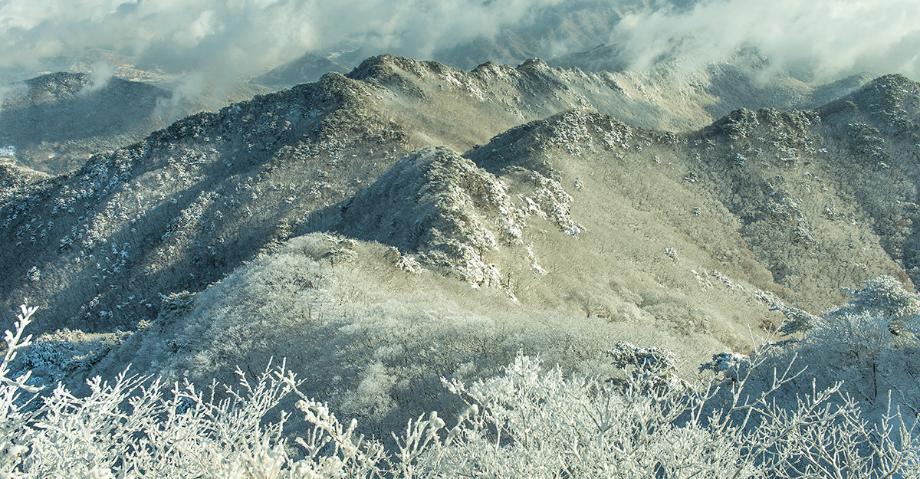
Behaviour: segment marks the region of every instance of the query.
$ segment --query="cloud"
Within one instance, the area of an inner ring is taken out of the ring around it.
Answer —
[[[193,105],[189,102],[197,102],[199,106],[223,106],[215,96],[220,96],[220,92],[208,91],[205,78],[201,73],[194,72],[182,76],[172,87],[170,96],[158,98],[152,116],[154,120],[163,124],[168,124],[188,114],[190,108],[194,109],[197,105]]]
[[[310,51],[325,51],[345,43],[379,51],[391,50],[404,54],[425,57],[437,50],[479,37],[495,35],[502,27],[528,21],[542,7],[560,4],[562,0],[310,0],[70,0],[0,0],[0,67],[30,67],[41,71],[42,61],[58,57],[79,58],[89,49],[105,49],[142,68],[154,68],[173,73],[197,71],[212,79],[218,77],[249,78]]]
[[[743,49],[752,49],[769,59],[774,68],[795,71],[805,71],[820,79],[829,79],[860,72],[880,73],[901,72],[920,79],[920,7],[915,0],[701,0],[691,7],[682,9],[667,8],[649,9],[627,15],[613,30],[610,41],[621,46],[626,61],[635,69],[647,68],[662,58],[677,58],[690,68],[727,58]]]
[[[108,63],[100,61],[95,63],[92,67],[89,73],[89,82],[80,92],[85,94],[92,93],[100,90],[106,87],[115,74],[115,70],[113,66]]]
[[[193,79],[178,81],[218,90],[262,74],[307,52],[328,53],[348,48],[367,54],[388,52],[425,59],[478,39],[509,39],[506,60],[522,51],[558,56],[601,43],[613,44],[624,58],[614,64],[628,64],[634,69],[646,69],[663,58],[680,58],[684,66],[693,68],[729,57],[740,49],[751,48],[770,58],[774,68],[794,69],[825,78],[856,72],[903,72],[920,79],[920,6],[913,0],[341,0],[0,0],[0,70],[35,72],[97,62],[90,52],[103,50],[110,65],[124,63]],[[515,27],[528,35],[499,36]],[[484,50],[472,49],[470,56],[479,57]]]
[[[6,106],[6,103],[11,100],[14,101],[26,93],[26,89],[24,85],[20,83],[12,83],[10,84],[0,84],[0,111]]]

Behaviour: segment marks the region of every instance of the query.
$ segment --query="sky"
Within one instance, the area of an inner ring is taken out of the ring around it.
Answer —
[[[591,28],[598,44],[615,44],[629,69],[647,69],[663,58],[677,58],[691,69],[726,57],[742,48],[753,48],[770,59],[776,69],[806,69],[823,80],[859,72],[878,73],[901,72],[920,80],[920,0],[679,0],[605,0],[0,0],[0,70],[41,71],[56,59],[66,62],[99,50],[115,53],[115,57],[143,68],[186,76],[200,83],[248,79],[309,52],[329,53],[346,46],[373,52],[393,51],[418,58],[436,57],[438,52],[477,40],[502,38],[500,32],[527,28],[538,42],[540,28],[577,32],[587,16],[583,14],[585,6],[617,11],[620,21]],[[566,51],[564,31],[561,44],[556,40],[552,54]],[[566,18],[566,12],[579,10],[582,14]],[[103,65],[96,68],[104,72],[112,69]],[[583,47],[584,39],[571,43]]]

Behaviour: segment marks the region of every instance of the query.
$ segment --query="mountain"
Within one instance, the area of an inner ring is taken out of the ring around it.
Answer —
[[[647,3],[643,0],[627,0],[613,4],[592,0],[576,0],[557,5],[545,5],[533,9],[524,21],[502,27],[492,36],[480,36],[436,49],[425,56],[452,67],[469,70],[484,62],[504,64],[519,64],[531,58],[548,58],[560,55],[560,51],[582,51],[609,40],[611,27],[618,23],[623,13]],[[381,46],[360,38],[356,40],[346,40],[326,48],[311,51],[253,80],[255,83],[278,88],[285,88],[302,83],[316,81],[325,73],[351,71],[367,57],[390,53],[402,56],[414,56],[420,45],[395,45]]]
[[[0,152],[0,200],[12,195],[15,191],[28,185],[48,178],[49,175],[20,165],[10,156],[13,152]]]
[[[530,8],[515,21],[505,23],[496,17],[493,30],[467,39],[460,38],[442,45],[423,42],[422,46],[412,41],[415,32],[411,29],[389,31],[384,34],[364,32],[324,47],[318,47],[254,80],[256,83],[279,88],[318,80],[324,73],[348,71],[358,66],[364,58],[388,53],[409,57],[423,56],[455,68],[469,70],[484,62],[504,64],[519,64],[529,59],[577,56],[584,52],[598,53],[598,46],[608,45],[616,28],[626,15],[654,10],[683,11],[696,4],[697,0],[618,0],[614,2],[594,0],[569,0],[565,2],[543,2]],[[612,48],[605,53],[618,53],[604,56],[603,62],[612,63],[623,56]],[[604,68],[605,71],[621,71],[626,62],[621,59],[617,68]],[[492,7],[491,2],[485,2],[485,7]],[[384,38],[384,43],[379,43],[378,36]]]
[[[536,59],[525,60],[516,71],[540,72],[549,77],[546,81],[558,84],[559,95],[572,97],[584,96],[584,105],[592,105],[619,118],[633,126],[683,132],[698,129],[739,108],[757,108],[804,109],[815,108],[857,89],[872,79],[862,75],[852,76],[826,84],[804,81],[785,74],[771,71],[756,58],[740,57],[721,63],[692,68],[667,63],[643,72],[624,70],[613,48],[601,46],[585,52],[553,58],[548,62]],[[256,82],[278,88],[317,78],[327,72],[338,72],[347,69],[348,62],[331,64],[312,55],[306,55],[299,61],[280,67]],[[480,81],[484,75],[506,69],[501,63],[488,62],[470,69],[474,82]],[[445,65],[441,67],[456,72],[457,78],[468,76],[464,71]],[[599,96],[609,97],[598,103]],[[633,110],[624,114],[623,109]]]
[[[628,71],[628,65],[622,61],[623,55],[615,45],[600,45],[592,49],[558,56],[548,60],[555,67],[598,73],[613,72],[614,76],[631,80],[641,87],[678,91],[682,94],[694,97],[706,108],[714,120],[740,108],[814,109],[849,93],[869,82],[872,78],[863,74],[846,77],[826,83],[810,78],[800,78],[790,73],[774,68],[768,59],[762,57],[754,51],[740,52],[720,62],[699,66],[685,64],[685,59],[662,60],[651,68],[642,72]]]
[[[347,52],[343,54],[338,52],[322,55],[309,52],[294,60],[279,66],[252,80],[252,83],[278,89],[282,89],[303,83],[316,81],[328,73],[346,73],[360,63],[361,57],[356,58],[355,52]]]
[[[700,123],[709,113],[696,102],[661,101],[659,94],[623,84],[609,74],[560,69],[532,60],[516,68],[490,63],[465,72],[438,63],[385,56],[370,58],[347,75],[329,74],[315,82],[186,118],[131,146],[94,156],[79,170],[52,178],[21,180],[0,205],[5,247],[0,253],[2,305],[10,309],[27,297],[44,310],[36,329],[69,338],[79,352],[99,344],[90,361],[54,360],[75,373],[112,375],[131,362],[140,370],[199,380],[229,377],[235,364],[252,371],[281,356],[306,374],[308,389],[348,415],[365,417],[370,431],[383,431],[446,400],[439,376],[478,377],[522,350],[588,373],[603,370],[609,345],[624,339],[673,349],[683,356],[687,372],[716,351],[749,349],[751,337],[773,335],[788,314],[822,311],[845,300],[842,291],[877,275],[892,275],[909,287],[920,278],[916,227],[920,85],[901,76],[885,76],[814,110],[740,109],[687,134],[665,130]]]
[[[734,110],[746,108],[814,109],[856,89],[872,79],[864,75],[832,80],[828,85],[805,68],[794,74],[776,66],[753,48],[743,49],[711,64],[695,64],[684,58],[661,57],[645,68],[634,65],[627,51],[614,38],[616,26],[631,14],[657,10],[677,12],[695,7],[696,1],[629,0],[614,2],[580,0],[536,7],[523,19],[515,24],[501,27],[491,36],[481,36],[443,48],[436,48],[426,55],[435,61],[458,69],[473,70],[484,62],[498,64],[521,64],[535,58],[546,58],[546,63],[554,67],[605,77],[604,82],[620,85],[622,96],[643,98],[668,111],[665,117],[677,116],[690,122],[670,122],[666,127],[675,131],[687,131],[701,128]],[[365,57],[382,53],[381,47],[353,41],[310,52],[255,79],[252,83],[278,89],[318,80],[324,73],[348,71],[358,67]],[[391,47],[392,53],[411,55],[414,47],[397,45]],[[639,122],[632,126],[660,128],[664,126]],[[629,124],[632,118],[623,118]]]
[[[195,109],[187,100],[173,101],[171,92],[149,84],[116,78],[98,79],[84,73],[61,73],[48,74],[10,85],[0,99],[0,145],[14,153],[18,162],[31,168],[55,174],[77,169],[92,153],[118,148],[140,140],[158,128]]]

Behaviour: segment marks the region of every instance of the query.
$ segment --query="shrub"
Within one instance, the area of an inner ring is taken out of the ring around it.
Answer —
[[[813,315],[802,330],[802,338],[784,347],[765,350],[760,354],[774,356],[769,361],[772,367],[781,367],[795,357],[800,367],[808,368],[808,375],[816,379],[819,389],[830,387],[837,381],[845,381],[842,391],[862,402],[864,407],[882,413],[888,408],[889,394],[891,390],[895,406],[913,406],[920,392],[920,356],[918,352],[918,316],[920,312],[920,299],[917,294],[906,289],[894,278],[883,277],[867,281],[862,288],[849,292],[851,298],[849,302],[818,317]],[[790,318],[789,323],[796,323],[795,318]]]
[[[443,477],[778,477],[918,477],[920,452],[913,433],[896,411],[873,424],[863,419],[857,402],[837,395],[840,385],[798,396],[793,408],[777,405],[772,396],[797,378],[792,365],[774,372],[769,387],[759,388],[751,379],[764,360],[733,361],[725,381],[697,388],[683,381],[662,380],[673,375],[670,358],[662,351],[618,345],[610,355],[629,372],[616,380],[565,375],[559,368],[545,369],[539,360],[520,355],[499,376],[470,383],[442,380],[449,391],[465,401],[466,409],[450,428],[436,412],[409,422],[390,448],[356,433],[357,422],[341,423],[325,404],[304,396],[296,376],[282,364],[249,381],[241,372],[237,387],[213,387],[203,393],[190,384],[165,385],[160,379],[122,374],[110,385],[97,378],[89,382],[89,393],[79,397],[60,386],[45,396],[29,384],[29,372],[13,378],[9,365],[32,338],[23,334],[36,309],[23,307],[14,331],[5,333],[7,348],[0,369],[0,472],[5,477],[248,477],[260,478]],[[278,410],[283,397],[297,397],[296,408],[307,424],[306,430],[288,430],[291,414]]]

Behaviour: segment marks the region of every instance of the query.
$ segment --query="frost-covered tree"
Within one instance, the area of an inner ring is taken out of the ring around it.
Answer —
[[[36,310],[23,307],[14,332],[6,332],[6,351],[0,366],[0,473],[4,477],[215,477],[294,478],[601,477],[624,478],[647,477],[687,478],[696,477],[825,477],[848,478],[920,477],[920,446],[897,410],[870,422],[863,418],[858,401],[837,396],[841,385],[797,395],[793,405],[776,403],[776,394],[800,378],[793,364],[772,372],[766,386],[754,379],[770,356],[754,355],[749,360],[726,361],[724,381],[698,386],[677,379],[670,355],[663,351],[620,344],[610,354],[626,372],[616,379],[566,375],[559,367],[547,369],[536,359],[520,355],[497,376],[470,383],[443,379],[444,386],[467,405],[458,418],[444,418],[434,412],[409,422],[403,431],[393,432],[393,447],[386,448],[379,440],[358,435],[356,421],[341,422],[326,404],[303,395],[298,378],[282,364],[249,381],[241,372],[237,387],[215,386],[204,392],[189,384],[167,385],[153,378],[121,375],[111,383],[91,379],[88,395],[77,395],[60,386],[43,396],[29,384],[30,374],[14,375],[9,366],[32,340],[24,332]],[[296,412],[280,411],[283,398],[296,397]],[[306,428],[291,428],[293,414],[299,415]]]
[[[896,405],[912,408],[920,392],[920,358],[917,353],[920,346],[919,338],[920,296],[906,288],[893,277],[880,277],[866,282],[861,288],[849,291],[850,301],[819,316],[808,315],[807,322],[793,316],[789,321],[802,336],[785,347],[764,349],[760,354],[774,357],[768,361],[773,366],[780,367],[794,356],[800,367],[807,368],[805,376],[815,378],[820,388],[829,387],[838,381],[844,381],[844,391],[879,412],[886,409],[890,391]]]

